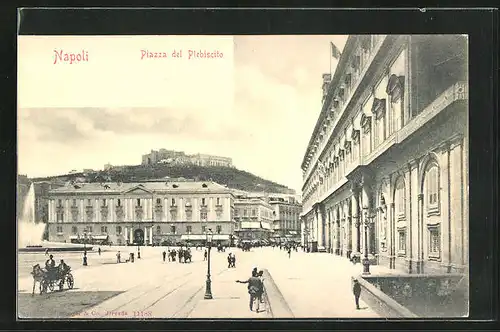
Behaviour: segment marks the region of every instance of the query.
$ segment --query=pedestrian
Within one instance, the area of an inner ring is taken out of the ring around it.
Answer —
[[[101,249],[99,246],[98,250],[98,254],[100,257],[101,253]]]
[[[253,311],[253,303],[256,299],[257,305],[256,312],[258,313],[260,310],[260,301],[258,297],[259,292],[262,288],[262,283],[258,276],[256,269],[252,272],[252,277],[251,277],[247,280],[244,281],[236,280],[237,283],[244,283],[248,284],[248,292],[250,296],[250,300],[249,305],[250,310]]]
[[[49,255],[49,251],[48,247],[45,251],[45,254],[46,256]]]
[[[358,310],[360,309],[359,304],[359,300],[361,292],[361,287],[358,280],[356,279],[353,280],[354,283],[353,288],[353,292],[355,299],[356,309]]]
[[[171,262],[172,256],[171,258],[172,255],[170,249],[168,249],[168,261]]]
[[[228,264],[228,268],[231,268],[232,266],[232,256],[230,252],[227,257]]]
[[[235,264],[236,260],[235,255],[233,252],[231,259],[231,267],[235,268]]]
[[[116,255],[117,259],[117,263],[121,263],[121,254],[119,250]]]
[[[83,258],[83,266],[87,266],[88,265],[87,258],[87,253],[85,250]],[[49,256],[52,257],[52,256],[53,255]]]
[[[166,260],[166,253],[164,250],[162,253],[163,258],[163,262],[167,261]]]
[[[288,253],[290,259],[291,257],[291,247],[288,247]]]
[[[208,256],[207,250],[205,250],[204,253],[204,261],[208,260],[207,259],[207,255]]]
[[[264,285],[263,270],[261,270],[258,272],[258,276],[261,281],[261,290],[260,290],[258,298],[260,303],[264,303],[262,296],[264,292]]]

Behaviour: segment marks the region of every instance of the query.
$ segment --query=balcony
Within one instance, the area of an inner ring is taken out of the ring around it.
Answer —
[[[154,210],[157,213],[162,213],[163,211],[163,206],[160,204],[156,204]]]

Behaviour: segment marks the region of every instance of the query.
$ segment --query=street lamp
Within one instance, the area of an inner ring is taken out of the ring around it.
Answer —
[[[87,266],[88,262],[87,264],[87,250],[86,246],[87,238],[87,233],[85,229],[84,234],[84,252],[83,261],[82,265],[85,266]]]
[[[373,223],[374,216],[370,215],[369,214],[369,208],[367,207],[363,207],[364,213],[364,235],[365,239],[364,248],[364,257],[362,265],[363,265],[363,274],[365,275],[369,275],[370,273],[370,262],[368,256],[368,230],[369,230]]]
[[[211,285],[210,274],[210,267],[211,245],[213,237],[213,234],[211,229],[207,229],[209,230],[206,233],[206,241],[208,249],[208,257],[207,272],[206,287],[206,291],[204,297],[204,299],[212,299]]]

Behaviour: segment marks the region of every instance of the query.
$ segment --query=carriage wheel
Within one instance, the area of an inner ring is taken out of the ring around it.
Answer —
[[[74,279],[72,275],[73,274],[68,274],[67,278],[66,279],[67,284],[69,289],[73,289],[74,283]]]

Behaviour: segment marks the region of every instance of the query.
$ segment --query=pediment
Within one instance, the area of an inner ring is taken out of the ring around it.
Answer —
[[[138,186],[131,188],[124,192],[125,194],[140,195],[148,194],[152,194],[152,191],[149,190],[145,188],[141,185],[138,185]]]

